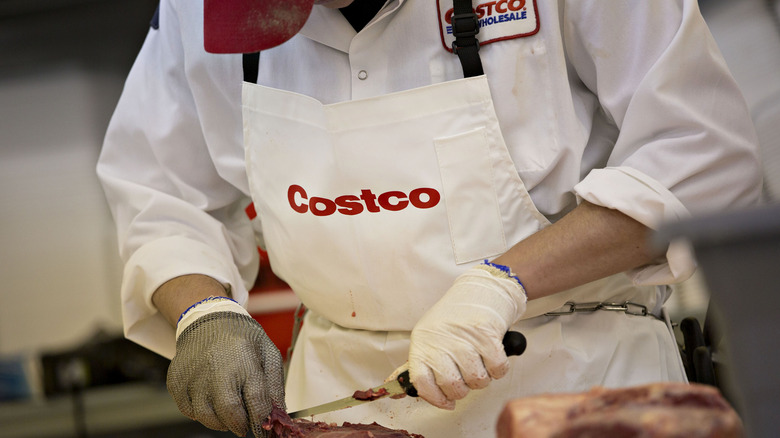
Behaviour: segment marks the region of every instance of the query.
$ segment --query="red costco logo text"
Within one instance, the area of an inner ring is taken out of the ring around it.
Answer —
[[[369,189],[362,189],[359,195],[342,195],[332,199],[315,196],[310,197],[304,188],[298,185],[291,185],[288,189],[288,200],[291,208],[300,214],[310,213],[316,216],[328,216],[337,212],[344,215],[355,215],[365,212],[376,213],[383,210],[394,211],[400,211],[410,206],[421,209],[432,208],[440,202],[441,196],[439,192],[432,188],[419,188],[411,190],[408,195],[401,191],[389,191],[376,195]]]
[[[487,16],[491,16],[495,14],[503,14],[509,12],[513,12],[522,11],[526,5],[526,0],[499,0],[497,1],[491,1],[477,5],[474,9],[478,19],[481,19]],[[454,8],[450,8],[445,15],[445,20],[447,24],[452,24],[452,16],[454,12]]]

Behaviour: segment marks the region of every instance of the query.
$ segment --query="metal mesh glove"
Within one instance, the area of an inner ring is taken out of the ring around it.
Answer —
[[[168,369],[167,380],[168,390],[182,413],[212,429],[229,430],[239,436],[245,436],[250,428],[258,438],[267,436],[261,425],[274,406],[285,408],[282,358],[279,351],[256,321],[248,315],[230,311],[221,311],[201,316],[184,329],[177,338],[175,355]]]
[[[446,293],[418,322],[412,330],[408,365],[411,380],[421,397],[437,407],[454,410],[455,401],[465,397],[470,389],[480,389],[486,387],[491,380],[503,377],[508,371],[509,365],[502,342],[503,337],[509,329],[525,312],[527,299],[524,289],[517,278],[494,265],[482,264],[470,269],[458,277]]]

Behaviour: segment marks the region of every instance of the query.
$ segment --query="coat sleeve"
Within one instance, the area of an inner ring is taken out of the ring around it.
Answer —
[[[597,96],[601,109],[620,132],[605,167],[589,171],[574,189],[579,199],[620,211],[651,228],[688,216],[750,206],[760,201],[761,176],[756,135],[747,106],[701,15],[696,0],[652,1],[627,1],[571,0],[565,3],[564,38],[568,58],[579,79]],[[664,284],[683,280],[692,273],[693,264],[686,252],[673,244],[664,262],[630,272],[637,284]]]
[[[244,169],[240,107],[241,67],[239,58],[204,53],[198,23],[203,18],[199,2],[189,0],[179,10],[173,1],[162,1],[159,10],[159,27],[151,29],[131,70],[107,131],[97,170],[116,223],[121,257],[125,263],[121,294],[124,329],[128,338],[166,357],[172,357],[175,350],[175,331],[152,305],[151,295],[163,282],[178,276],[197,273],[210,276],[220,281],[238,302],[243,304],[257,271],[258,256],[252,229],[243,209],[248,203]]]

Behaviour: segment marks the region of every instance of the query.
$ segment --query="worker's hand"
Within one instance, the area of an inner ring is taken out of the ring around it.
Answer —
[[[420,396],[433,405],[446,409],[454,409],[455,401],[465,397],[469,390],[485,388],[494,379],[502,378],[508,371],[509,365],[502,343],[502,339],[513,323],[525,313],[527,297],[519,281],[509,273],[490,265],[482,264],[470,269],[456,279],[453,285],[439,301],[421,318],[412,331],[409,359],[410,378]]]
[[[204,311],[196,307],[185,313],[179,323],[176,345],[176,353],[170,365],[167,376],[168,390],[182,413],[212,429],[229,430],[239,436],[245,436],[250,428],[257,437],[264,437],[268,433],[260,427],[274,406],[285,408],[284,398],[282,357],[279,351],[256,321],[239,305],[231,300],[224,299],[215,304],[211,302],[205,303],[201,307],[212,307]]]

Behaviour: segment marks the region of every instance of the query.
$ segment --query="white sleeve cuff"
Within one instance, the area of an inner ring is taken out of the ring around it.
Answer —
[[[596,205],[617,210],[652,229],[656,229],[663,223],[676,221],[691,216],[685,206],[665,187],[654,179],[635,169],[626,167],[611,167],[591,171],[581,182],[574,187],[574,191],[578,198]],[[660,263],[641,267],[627,272],[634,283],[638,285],[656,285],[677,283],[689,278],[695,270],[696,266],[691,249],[687,244],[680,242],[673,242],[667,250],[665,260]]]
[[[217,257],[211,248],[200,242],[178,236],[174,236],[153,241],[139,248],[126,263],[121,294],[124,331],[127,338],[167,358],[172,358],[175,353],[175,330],[157,310],[152,303],[152,294],[164,283],[173,278],[189,274],[200,274],[212,277],[231,291],[231,297],[242,306],[246,305],[248,294],[238,270],[230,261]]]

